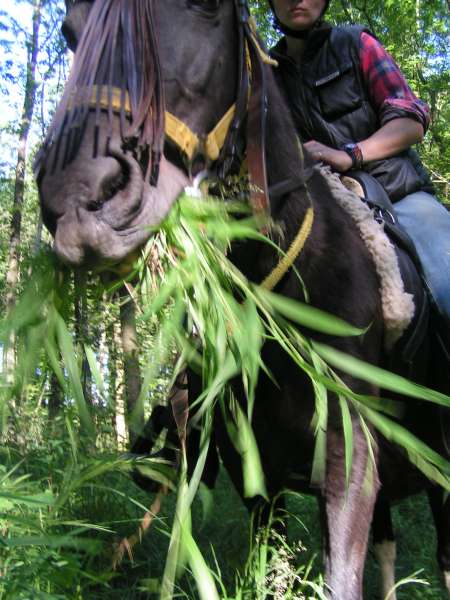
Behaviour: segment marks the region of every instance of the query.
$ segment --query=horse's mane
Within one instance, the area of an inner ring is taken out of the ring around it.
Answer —
[[[119,111],[122,139],[135,142],[142,153],[151,149],[152,157],[157,161],[162,149],[164,134],[164,99],[157,40],[154,25],[154,2],[147,0],[96,0],[92,7],[75,55],[74,62],[63,96],[50,127],[45,146],[54,143],[59,147],[63,136],[67,136],[64,149],[59,150],[64,152],[63,166],[68,163],[77,151],[83,134],[89,109],[96,111],[96,125],[99,125],[100,111],[106,109],[111,129],[113,113]],[[113,88],[121,90],[118,98]]]

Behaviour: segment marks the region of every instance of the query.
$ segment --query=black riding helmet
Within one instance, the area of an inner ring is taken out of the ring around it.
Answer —
[[[273,0],[268,0],[270,6],[274,17],[274,26],[283,33],[291,37],[302,38],[306,38],[311,30],[300,30],[302,31],[292,29],[287,26],[280,21],[277,16],[274,9]],[[323,16],[327,10],[330,4],[330,0],[326,0],[325,6],[319,19],[313,27],[316,27],[321,21]]]

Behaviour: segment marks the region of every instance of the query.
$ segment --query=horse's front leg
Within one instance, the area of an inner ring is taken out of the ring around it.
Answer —
[[[375,466],[369,460],[366,439],[356,419],[353,425],[353,455],[350,480],[348,486],[346,480],[345,453],[343,432],[328,429],[327,467],[321,502],[322,524],[323,529],[326,576],[326,582],[329,589],[329,597],[335,600],[362,600],[363,596],[362,585],[365,559],[367,550],[369,533],[378,487],[378,479]]]
[[[429,501],[435,523],[437,539],[437,557],[439,566],[442,572],[449,597],[450,597],[450,498],[443,489],[436,485],[432,485],[428,492]]]
[[[389,499],[383,493],[382,489],[379,494],[375,505],[372,526],[374,552],[380,567],[381,575],[381,600],[397,600],[395,588],[396,543],[391,514],[391,509]]]

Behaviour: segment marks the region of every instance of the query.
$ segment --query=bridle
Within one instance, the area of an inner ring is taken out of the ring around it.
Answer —
[[[185,123],[169,111],[165,110],[165,141],[180,153],[183,164],[192,165],[199,157],[208,167],[213,164],[213,170],[218,179],[224,179],[237,161],[241,162],[242,158],[238,149],[240,135],[246,138],[246,165],[248,173],[250,192],[250,203],[255,214],[269,213],[269,200],[265,156],[265,141],[267,106],[267,87],[265,65],[277,66],[277,62],[270,57],[261,46],[257,36],[256,25],[249,11],[247,0],[234,0],[238,34],[238,67],[236,100],[208,134],[200,137]],[[91,105],[120,112],[124,99],[124,92],[119,88],[107,86],[93,86]],[[125,92],[125,114],[131,114],[129,101]],[[157,174],[151,183],[156,184]],[[241,131],[246,123],[246,133]],[[158,173],[157,164],[153,171]]]
[[[236,100],[207,136],[202,140],[184,123],[166,110],[165,117],[165,128],[166,138],[180,150],[191,164],[199,153],[209,163],[216,163],[216,173],[219,179],[224,179],[229,172],[238,157],[238,137],[244,123],[247,124],[246,141],[246,163],[250,187],[250,201],[253,211],[256,215],[269,213],[269,199],[265,155],[265,139],[267,108],[267,88],[265,65],[277,66],[277,62],[270,57],[261,46],[257,36],[256,25],[250,14],[247,0],[234,0],[238,34],[238,67]]]
[[[267,88],[265,65],[277,66],[277,62],[272,59],[261,46],[256,33],[256,25],[249,11],[247,0],[234,0],[238,32],[238,68],[236,101],[207,136],[203,142],[190,130],[188,126],[166,111],[166,137],[184,153],[190,161],[194,160],[195,154],[199,152],[210,162],[217,162],[217,175],[221,180],[228,174],[238,155],[238,137],[245,120],[247,125],[246,140],[246,163],[250,187],[250,201],[253,211],[256,215],[269,213],[269,199],[265,155],[265,140],[267,109]]]
[[[191,165],[200,157],[208,166],[213,165],[213,172],[217,178],[223,180],[237,164],[242,164],[242,158],[239,147],[240,136],[245,136],[246,144],[245,160],[250,192],[250,202],[254,215],[266,219],[270,212],[269,193],[266,165],[265,144],[268,103],[266,65],[278,65],[264,50],[258,38],[255,23],[250,14],[247,0],[234,0],[236,20],[238,31],[238,63],[236,100],[207,135],[200,137],[190,129],[188,125],[169,112],[165,110],[165,140],[180,153],[184,163]],[[271,289],[276,286],[300,253],[311,230],[313,221],[313,212],[311,207],[307,212],[297,235],[288,251],[273,271],[263,282],[264,287]],[[123,106],[124,90],[117,88],[94,86],[92,99],[92,103],[119,113]],[[281,182],[272,187],[283,189],[281,193],[286,194],[304,186],[307,181],[301,176],[298,180]],[[130,105],[125,93],[125,113],[131,113]],[[157,184],[157,177],[151,184]],[[241,131],[246,124],[246,132]]]

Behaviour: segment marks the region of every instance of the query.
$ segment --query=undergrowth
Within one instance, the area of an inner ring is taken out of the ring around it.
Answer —
[[[0,332],[5,344],[12,332],[23,340],[15,375],[4,378],[0,399],[3,445],[0,472],[0,600],[55,599],[147,598],[157,593],[164,600],[175,597],[246,600],[270,597],[300,600],[325,597],[319,571],[311,571],[311,557],[303,561],[303,541],[288,542],[285,536],[264,529],[251,538],[247,557],[240,560],[233,573],[225,574],[219,546],[211,550],[192,525],[200,498],[206,508],[209,499],[200,484],[216,407],[225,417],[231,441],[242,457],[245,496],[267,496],[259,453],[251,425],[258,374],[265,369],[259,350],[267,339],[275,340],[286,354],[311,381],[316,392],[316,412],[312,426],[316,434],[313,479],[321,481],[325,465],[328,392],[338,394],[344,434],[346,474],[350,477],[353,443],[350,413],[356,414],[371,446],[370,425],[403,447],[420,470],[449,489],[450,465],[391,419],[400,413],[396,403],[351,393],[332,367],[379,384],[386,389],[449,406],[449,398],[310,341],[302,335],[298,326],[342,336],[360,336],[363,332],[306,304],[282,297],[246,279],[226,257],[232,242],[251,239],[273,244],[258,232],[258,223],[237,204],[183,197],[143,253],[125,284],[139,311],[138,322],[154,329],[154,340],[145,350],[142,363],[146,365],[139,401],[128,422],[133,433],[138,435],[144,423],[138,418],[146,409],[155,379],[169,363],[173,379],[188,365],[203,377],[203,393],[191,401],[202,436],[199,460],[190,480],[187,476],[186,457],[182,450],[178,472],[157,457],[139,459],[114,451],[114,444],[99,442],[98,432],[108,408],[115,404],[105,384],[105,374],[92,346],[75,344],[73,332],[63,309],[65,297],[52,260],[36,263],[34,274],[14,312],[1,325]],[[155,515],[149,539],[158,539],[156,546],[139,543],[117,571],[113,569],[114,546],[136,529],[149,506],[148,498],[131,483],[130,474],[135,468],[174,492],[165,502],[169,510]],[[65,399],[57,422],[46,422],[44,397],[50,371],[57,378]],[[83,361],[88,361],[98,397],[94,407],[86,401],[81,373]],[[245,403],[238,402],[226,385],[238,377],[245,392]],[[35,400],[31,411],[22,409],[30,393]],[[123,284],[122,280],[104,290],[110,294]],[[34,415],[24,423],[19,415]],[[369,483],[372,465],[369,460],[367,469]],[[157,266],[147,258],[158,256]]]

